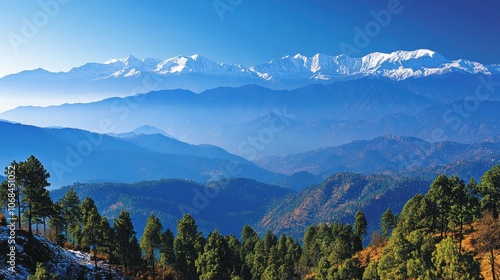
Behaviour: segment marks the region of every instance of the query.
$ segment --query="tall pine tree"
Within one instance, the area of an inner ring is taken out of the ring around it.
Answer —
[[[162,243],[162,236],[161,238],[162,230],[162,226],[158,218],[152,213],[147,219],[145,229],[140,241],[140,246],[144,254],[144,259],[146,262],[151,264],[152,268],[152,274],[153,280],[155,279],[155,258],[156,252],[160,250]]]
[[[178,222],[177,231],[177,235],[174,241],[174,247],[176,259],[176,269],[180,274],[182,280],[194,280],[198,279],[196,271],[195,262],[198,256],[198,252],[197,248],[202,244],[196,244],[200,242],[199,237],[198,228],[193,217],[188,214],[184,214],[182,218]]]
[[[129,212],[122,210],[117,218],[113,222],[113,227],[115,234],[116,239],[114,256],[119,259],[124,268],[126,273],[133,274],[134,260],[137,259],[138,254],[140,259],[140,250],[132,222]]]
[[[32,226],[33,218],[37,216],[42,217],[49,216],[52,209],[52,207],[48,207],[53,203],[46,188],[51,184],[47,181],[50,175],[39,160],[35,156],[31,155],[26,161],[18,164],[18,169],[16,174],[20,179],[20,183],[23,189],[22,191],[23,195],[22,200],[27,206],[27,212],[28,232],[32,235]]]

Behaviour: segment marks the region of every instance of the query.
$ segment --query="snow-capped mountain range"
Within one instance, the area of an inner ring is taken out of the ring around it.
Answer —
[[[488,75],[493,71],[499,72],[500,65],[491,65],[487,66],[463,59],[455,60],[449,60],[437,53],[429,50],[421,49],[414,51],[398,51],[390,53],[372,53],[360,58],[354,58],[343,55],[333,56],[319,53],[311,57],[298,54],[292,57],[288,56],[248,68],[242,66],[215,62],[201,55],[183,56],[177,56],[164,60],[149,58],[142,60],[132,56],[120,59],[111,59],[103,63],[90,63],[83,66],[74,68],[67,73],[71,75],[77,75],[81,74],[98,79],[139,76],[145,73],[154,73],[160,75],[176,75],[192,72],[211,75],[234,76],[257,76],[266,80],[277,80],[281,78],[293,79],[306,77],[312,80],[331,80],[353,76],[383,76],[398,80],[414,77],[420,77],[443,74],[453,71],[461,71],[474,74],[479,73]]]
[[[463,59],[455,60],[450,60],[431,50],[422,49],[413,51],[398,51],[390,53],[375,52],[359,58],[342,55],[333,56],[319,53],[311,57],[304,56],[300,54],[274,59],[267,63],[254,66],[248,68],[240,65],[217,63],[206,57],[197,54],[190,56],[177,56],[164,60],[149,58],[142,60],[133,56],[119,59],[111,59],[103,63],[88,63],[82,66],[76,67],[67,72],[52,73],[41,69],[27,71],[3,77],[7,79],[18,76],[28,77],[43,74],[47,75],[52,74],[75,78],[86,78],[93,80],[139,77],[146,74],[151,74],[163,76],[178,76],[189,73],[195,73],[213,76],[222,76],[234,78],[253,78],[277,82],[283,79],[308,79],[312,81],[333,81],[338,79],[357,78],[364,76],[387,77],[396,80],[402,80],[414,77],[423,77],[443,74],[455,71],[460,71],[465,73],[490,75],[494,73],[500,73],[500,65],[487,65]]]
[[[315,83],[327,83],[342,80],[358,79],[363,77],[384,78],[396,80],[437,76],[453,73],[500,75],[500,65],[487,65],[463,59],[450,60],[431,50],[422,49],[413,51],[398,51],[390,53],[373,53],[358,58],[341,55],[333,56],[320,53],[310,57],[299,54],[271,60],[270,62],[250,67],[215,62],[208,58],[200,55],[184,56],[177,56],[164,60],[152,58],[141,59],[131,56],[119,59],[111,59],[103,63],[88,63],[65,72],[54,73],[41,69],[29,70],[6,76],[0,79],[0,97],[14,94],[27,100],[32,100],[36,97],[44,96],[43,102],[34,104],[16,103],[12,100],[8,107],[24,105],[50,105],[68,102],[87,102],[115,96],[126,96],[154,90],[183,88],[197,92],[222,86],[238,86],[254,84],[275,89],[292,89]]]

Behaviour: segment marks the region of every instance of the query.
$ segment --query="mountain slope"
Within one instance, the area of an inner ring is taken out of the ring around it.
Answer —
[[[37,235],[33,235],[30,240],[27,232],[20,230],[16,230],[16,246],[15,274],[9,271],[6,257],[9,252],[10,244],[8,244],[10,230],[4,226],[0,226],[0,258],[1,262],[0,269],[0,278],[9,280],[22,279],[27,279],[29,275],[35,274],[37,263],[43,263],[44,268],[50,273],[54,273],[62,279],[102,279],[102,277],[108,277],[111,272],[113,279],[125,279],[115,271],[108,268],[99,267],[95,268],[94,265],[81,263],[75,254],[58,246],[44,237]]]
[[[285,198],[270,211],[266,215],[259,223],[259,229],[270,229],[275,233],[287,233],[298,237],[302,236],[307,226],[314,224],[339,221],[352,223],[356,211],[361,210],[365,213],[367,220],[372,222],[369,228],[377,229],[376,221],[380,219],[383,212],[389,207],[395,212],[399,212],[407,200],[417,193],[422,193],[427,191],[430,181],[416,178],[394,177],[379,175],[363,175],[351,173],[337,173],[319,184],[310,186],[299,192]]]
[[[175,142],[186,147],[184,155],[153,151],[122,139],[75,129],[48,129],[4,122],[0,122],[0,129],[3,133],[14,137],[1,137],[0,145],[10,148],[0,151],[0,165],[7,166],[13,160],[22,161],[27,159],[32,154],[39,158],[51,175],[50,181],[53,187],[58,187],[76,182],[133,182],[149,179],[172,178],[187,178],[201,182],[228,177],[253,177],[265,182],[279,182],[284,176],[263,170],[254,164],[216,148],[207,149],[194,146],[189,151],[190,145]],[[163,147],[169,146],[167,141]],[[213,149],[219,152],[214,154]]]
[[[190,181],[178,179],[139,182],[131,184],[108,183],[94,184],[76,184],[72,186],[81,199],[87,196],[91,197],[95,201],[100,213],[111,218],[116,218],[122,209],[130,212],[137,232],[141,235],[147,218],[152,211],[159,218],[164,226],[175,232],[177,222],[185,212],[195,217],[200,229],[207,234],[216,228],[224,234],[238,234],[245,224],[255,224],[260,220],[270,205],[293,192],[292,190],[262,183],[253,180],[241,179],[227,179],[216,181],[203,185]],[[62,197],[69,187],[64,187],[51,192],[52,199],[57,200]]]
[[[242,158],[229,153],[223,149],[212,145],[193,145],[170,138],[160,134],[155,134],[149,135],[141,134],[124,139],[124,141],[129,142],[154,152],[169,154],[192,156],[198,156],[202,155],[207,158],[213,158],[224,159],[239,163],[243,163],[248,165],[252,165],[254,164]]]

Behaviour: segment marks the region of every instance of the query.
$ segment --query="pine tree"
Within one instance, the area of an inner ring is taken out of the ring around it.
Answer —
[[[257,279],[261,279],[263,273],[267,266],[267,257],[266,253],[264,249],[264,244],[263,240],[259,240],[256,244],[253,253],[253,257],[251,269],[252,279],[257,280]]]
[[[244,277],[244,279],[248,279],[249,276],[251,276],[251,269],[253,266],[254,256],[253,252],[256,244],[259,240],[259,238],[257,234],[249,225],[245,225],[242,230],[241,237],[241,251],[240,256],[244,263],[242,274]]]
[[[162,226],[158,218],[152,214],[147,218],[145,229],[140,241],[140,246],[144,254],[144,260],[151,263],[152,267],[152,272],[153,280],[155,279],[155,255],[157,250],[160,250],[162,243],[161,237],[162,231]]]
[[[52,203],[48,192],[45,188],[51,185],[47,180],[50,176],[50,175],[37,158],[32,155],[24,162],[18,163],[18,171],[15,177],[19,176],[23,190],[23,195],[22,199],[27,205],[27,212],[28,232],[32,235],[32,223],[33,219],[36,215],[43,217],[50,215],[49,209],[52,209],[51,205]]]
[[[378,274],[380,277],[380,279],[387,279],[400,280],[409,279],[406,263],[411,257],[412,247],[410,243],[405,238],[401,228],[398,226],[393,232],[386,247],[384,247],[382,255],[378,264]]]
[[[242,245],[233,233],[225,238],[229,248],[229,262],[231,279],[236,277],[240,277],[246,279],[250,278],[249,272],[250,273],[249,269],[245,265],[244,260],[241,254],[242,249]]]
[[[285,246],[286,248],[283,256],[283,260],[281,266],[279,267],[280,279],[293,279],[295,272],[295,267],[298,262],[300,258],[300,251],[297,250],[295,241],[290,237],[286,238]],[[284,253],[280,252],[280,255]]]
[[[447,237],[438,244],[433,256],[432,260],[434,264],[434,268],[433,273],[436,279],[451,280],[481,279],[479,267],[479,264],[475,262],[471,256],[462,254],[458,252],[458,248],[451,237]]]
[[[230,280],[231,278],[230,250],[226,240],[224,238],[217,229],[209,235],[203,253],[201,253],[196,261],[196,268],[201,280]]]
[[[100,247],[100,252],[101,252],[108,255],[110,261],[111,260],[113,259],[113,252],[115,241],[115,233],[113,229],[110,225],[109,221],[107,217],[102,217],[101,219],[100,226],[101,232],[100,230],[101,235],[99,239],[100,239],[101,242]]]
[[[481,179],[481,182],[479,186],[479,191],[482,197],[482,201],[483,209],[486,210],[491,211],[495,219],[499,219],[500,203],[500,166],[497,164],[489,170],[485,172]]]
[[[127,211],[122,210],[117,218],[113,222],[113,227],[115,234],[116,241],[115,248],[114,256],[118,258],[123,266],[126,273],[130,273],[133,274],[133,269],[134,259],[138,254],[140,256],[140,249],[137,243],[136,233],[134,229],[130,215]]]
[[[271,231],[267,231],[263,238],[264,252],[268,255],[272,247],[273,247],[278,244],[277,243],[278,239],[277,238]]]
[[[275,264],[273,264],[267,266],[262,275],[262,280],[280,280],[280,276],[277,268]]]
[[[312,225],[307,228],[304,234],[303,241],[304,246],[303,253],[301,258],[301,262],[305,268],[310,267],[315,267],[319,261],[317,244],[315,241],[318,229],[317,225]]]
[[[396,225],[397,221],[397,216],[393,214],[390,208],[388,208],[383,214],[381,220],[381,233],[384,238],[388,239],[390,235],[390,234]]]
[[[83,248],[93,248],[94,256],[95,267],[97,268],[97,252],[98,248],[102,242],[101,238],[102,234],[101,225],[101,217],[98,212],[97,208],[93,207],[90,211],[84,224],[82,231],[82,237],[81,242]]]
[[[64,224],[64,233],[65,241],[68,241],[68,236],[71,230],[78,228],[78,224],[81,220],[81,214],[79,206],[80,202],[79,198],[73,188],[70,188],[65,194],[58,202],[62,209],[65,223]],[[71,235],[72,244],[75,244],[76,240],[75,241],[75,236]]]
[[[350,259],[350,258],[345,260],[343,264],[334,275],[333,279],[362,279],[363,273],[363,271],[359,262],[357,259]]]
[[[76,241],[77,247],[85,251],[89,250],[88,246],[85,246],[83,239],[83,228],[87,222],[89,217],[93,211],[97,212],[97,208],[95,204],[94,200],[89,197],[85,197],[83,201],[79,204],[80,217],[80,221],[77,223],[75,223],[75,228],[71,229],[72,233],[77,239]],[[100,223],[100,216],[99,221]]]
[[[426,195],[426,196],[432,203],[436,210],[435,214],[439,225],[440,232],[441,238],[446,235],[448,227],[449,218],[451,213],[451,207],[453,200],[453,185],[451,181],[444,175],[440,173],[435,179],[431,185],[429,190]]]
[[[160,262],[162,266],[166,268],[167,267],[175,264],[174,238],[174,236],[171,230],[167,228],[162,234],[161,240],[160,257]]]
[[[356,212],[355,217],[353,236],[354,236],[353,241],[353,246],[354,252],[362,251],[363,247],[362,243],[363,241],[363,236],[366,236],[368,224],[365,216],[361,210],[360,210]]]
[[[365,271],[363,273],[362,280],[380,280],[380,277],[378,276],[377,265],[378,267],[378,262],[374,261],[371,261],[367,266],[365,269]]]
[[[182,280],[194,280],[198,279],[196,271],[195,262],[198,256],[198,251],[197,249],[201,244],[197,226],[194,219],[188,214],[184,214],[182,218],[178,222],[177,231],[177,235],[174,241],[174,247],[176,258],[176,269],[180,274]]]
[[[410,245],[410,251],[409,258],[406,262],[406,268],[409,279],[413,279],[430,280],[431,276],[429,272],[432,267],[432,254],[435,249],[435,242],[433,236],[434,234],[422,229],[418,229],[411,232],[406,238]]]
[[[136,268],[142,268],[143,266],[141,251],[140,245],[138,240],[136,236],[134,234],[131,239],[129,243],[129,254],[127,257],[128,261],[130,264],[130,273],[132,276],[136,272]]]
[[[452,195],[453,201],[450,210],[450,219],[451,225],[455,227],[458,226],[459,250],[460,252],[462,247],[463,232],[463,228],[465,224],[471,224],[473,221],[475,215],[476,217],[476,204],[479,202],[472,196],[470,191],[463,181],[456,176],[451,176],[449,180],[452,185]]]
[[[64,232],[67,223],[63,215],[63,210],[60,204],[56,202],[56,203],[53,204],[53,215],[49,221],[49,225],[53,230],[55,237],[50,236],[52,237],[50,238],[58,244],[58,245],[63,246],[65,241]]]
[[[420,194],[417,194],[407,201],[404,206],[398,219],[396,228],[399,228],[400,232],[407,234],[414,230],[423,228],[427,228],[434,229],[435,222],[437,216],[434,205],[432,204],[430,200]]]

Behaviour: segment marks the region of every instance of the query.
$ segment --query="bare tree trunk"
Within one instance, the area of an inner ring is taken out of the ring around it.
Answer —
[[[97,243],[94,248],[94,257],[95,269],[97,269]]]
[[[490,250],[490,261],[491,267],[492,279],[495,280],[496,280],[495,267],[495,261],[494,250],[492,247]]]
[[[153,252],[152,259],[152,267],[153,271],[152,276],[153,276],[153,280],[155,280],[155,263],[154,258],[154,254]]]

